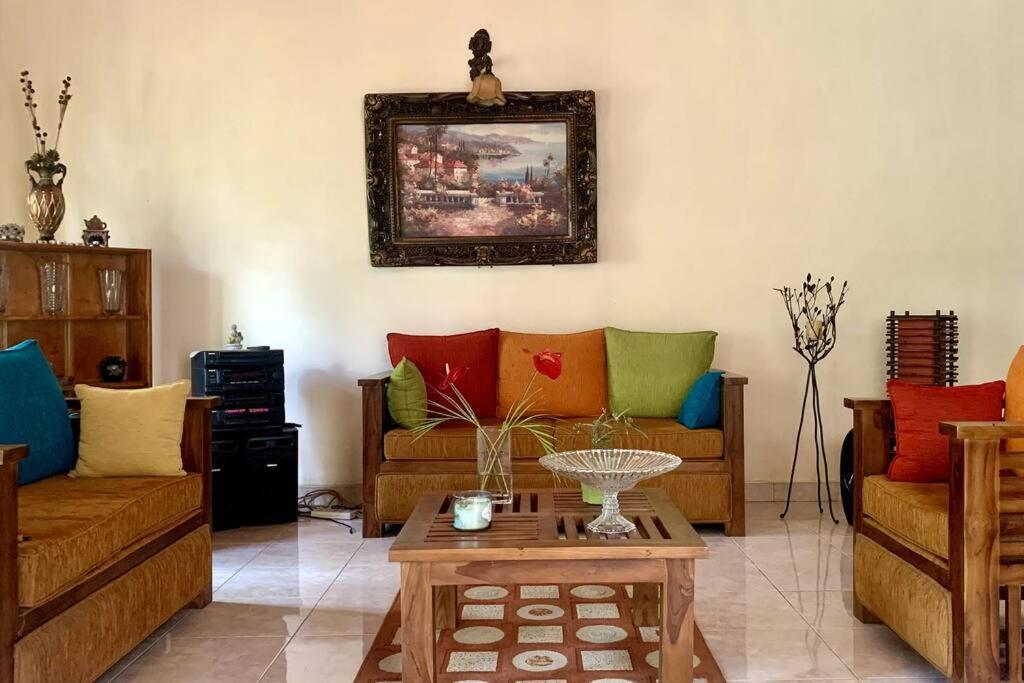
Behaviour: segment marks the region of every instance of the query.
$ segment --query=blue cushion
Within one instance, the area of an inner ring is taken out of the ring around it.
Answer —
[[[28,444],[29,450],[28,457],[19,462],[18,484],[23,485],[58,474],[67,473],[73,465],[74,447],[69,417],[63,393],[36,340],[28,340],[0,352],[0,427],[0,444]]]
[[[725,372],[717,370],[711,370],[697,379],[686,396],[678,414],[677,422],[691,429],[715,427],[719,426],[721,415],[721,377]]]

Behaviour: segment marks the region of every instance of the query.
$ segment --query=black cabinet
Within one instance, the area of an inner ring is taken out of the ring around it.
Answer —
[[[213,433],[213,526],[215,530],[244,526],[288,523],[297,520],[297,495],[298,425],[287,424],[277,427],[254,427],[242,429],[215,429]]]

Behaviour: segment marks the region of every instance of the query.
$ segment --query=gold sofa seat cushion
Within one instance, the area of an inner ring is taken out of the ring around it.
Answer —
[[[943,483],[922,483],[889,481],[884,475],[873,475],[864,478],[862,505],[864,513],[896,536],[945,559],[949,556],[948,526],[949,522],[949,498],[948,485]]]
[[[687,460],[710,459],[722,459],[724,439],[721,429],[701,429],[691,430],[671,419],[640,418],[634,420],[635,427],[643,433],[618,428],[613,444],[616,448],[634,448],[666,452]],[[398,428],[387,432],[384,438],[384,453],[387,460],[474,460],[476,456],[476,436],[474,428],[464,423],[439,427],[416,439],[410,430]],[[557,419],[542,419],[543,423],[553,430],[556,450],[563,451],[590,448],[590,439],[582,427],[592,422],[594,417]],[[537,459],[545,453],[533,435],[519,430],[512,437],[512,458]],[[501,419],[486,419],[483,424],[500,424]]]
[[[400,428],[393,429],[386,433],[384,439],[384,454],[386,459],[393,460],[476,460],[476,428],[466,423],[455,423],[442,425],[424,434],[417,439],[411,430]],[[527,432],[519,430],[512,435],[511,453],[513,458],[539,458],[544,452],[540,444],[534,436]],[[481,419],[484,425],[497,425],[503,421],[497,418]],[[538,419],[549,429],[554,429],[554,421],[549,419]]]
[[[723,458],[724,438],[722,429],[689,429],[672,419],[660,418],[636,418],[632,421],[635,429],[629,430],[617,425],[613,441],[614,448],[630,448],[659,451],[672,454],[686,460],[707,459],[719,459]],[[561,451],[585,449],[590,447],[590,438],[586,431],[580,431],[583,426],[591,422],[595,418],[572,418],[557,422],[555,437],[557,450]]]
[[[18,533],[29,536],[30,540],[18,544],[19,606],[30,607],[40,604],[65,590],[139,540],[170,525],[201,506],[203,481],[197,473],[181,477],[97,478],[86,479],[55,476],[18,488]]]

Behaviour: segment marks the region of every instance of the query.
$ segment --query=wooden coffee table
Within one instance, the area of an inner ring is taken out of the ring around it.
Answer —
[[[635,608],[633,618],[637,626],[661,625],[660,683],[692,682],[694,561],[708,557],[707,547],[662,489],[631,490],[619,494],[622,513],[637,524],[637,530],[627,536],[591,535],[585,524],[596,517],[600,509],[582,502],[579,490],[541,490],[516,492],[513,503],[495,508],[490,529],[472,532],[453,529],[450,493],[426,493],[390,549],[389,561],[401,563],[402,653],[402,681],[420,683],[436,680],[434,656],[435,628],[454,628],[456,619],[456,586],[469,584],[594,583],[634,583]]]

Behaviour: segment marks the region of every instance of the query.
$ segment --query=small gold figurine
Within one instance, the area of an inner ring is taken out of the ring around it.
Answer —
[[[481,29],[474,34],[469,43],[469,48],[473,53],[473,58],[467,61],[471,68],[472,89],[467,98],[468,102],[483,106],[504,105],[506,100],[502,92],[502,87],[500,79],[492,73],[492,60],[488,54],[493,46],[487,30]]]

